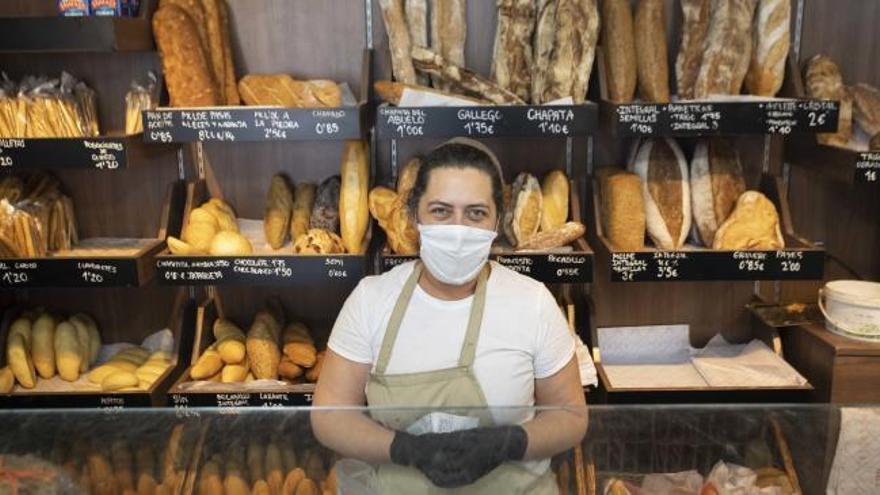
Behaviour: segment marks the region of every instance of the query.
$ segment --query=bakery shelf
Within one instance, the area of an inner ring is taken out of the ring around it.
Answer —
[[[615,136],[652,137],[684,137],[722,135],[768,135],[811,134],[836,131],[840,103],[800,97],[790,98],[762,98],[746,97],[730,99],[682,101],[665,104],[656,104],[640,102],[617,104],[608,100],[607,70],[603,51],[600,47],[597,51],[600,87],[600,120],[602,127],[610,130]],[[781,94],[795,94],[792,89],[796,83],[792,79],[799,78],[796,63],[789,56],[786,77]]]
[[[792,165],[802,168],[827,180],[847,186],[874,187],[880,186],[880,151],[870,152],[817,144],[812,138],[794,140],[786,145],[786,161]]]
[[[794,234],[786,196],[777,178],[764,174],[760,190],[775,204],[779,214],[786,245],[785,249],[773,251],[722,251],[689,245],[680,250],[668,251],[647,247],[639,251],[616,251],[604,234],[599,210],[594,207],[594,230],[598,238],[597,247],[608,264],[611,282],[729,281],[786,280],[821,280],[824,273],[825,250]],[[600,205],[598,186],[593,184],[593,205]]]
[[[173,386],[168,390],[169,404],[177,409],[184,409],[202,407],[232,408],[263,407],[308,406],[312,404],[315,384],[310,383],[284,384],[278,381],[272,381],[260,386],[252,385],[215,383],[204,381],[194,383],[189,371],[204,351],[214,342],[212,330],[215,320],[223,315],[223,306],[214,298],[209,298],[197,306],[194,324],[194,342],[191,359],[187,367]],[[248,328],[241,328],[246,333]]]
[[[163,323],[174,337],[173,364],[146,390],[108,392],[101,390],[100,385],[92,384],[83,376],[73,385],[56,377],[48,381],[38,378],[37,388],[29,390],[17,385],[10,394],[0,394],[0,408],[81,408],[115,410],[119,409],[164,406],[167,399],[167,391],[183,371],[185,358],[181,357],[189,354],[192,345],[184,329],[192,327],[195,317],[196,305],[187,295],[184,288],[159,296],[171,309]],[[122,342],[140,344],[142,339],[158,330],[147,326],[143,323],[145,319],[136,313],[144,309],[138,302],[143,296],[139,293],[131,292],[127,294],[116,294],[120,299],[112,298],[108,301],[117,302],[121,307],[113,307],[112,303],[102,306],[108,314],[93,314],[99,324],[104,345]],[[4,343],[11,323],[21,313],[22,307],[13,306],[4,312],[0,334]],[[64,304],[47,294],[49,305]],[[96,299],[92,293],[76,296]],[[3,353],[0,360],[5,365],[7,353]],[[90,304],[100,306],[97,301]],[[110,324],[103,324],[107,320]]]
[[[464,136],[477,138],[510,137],[578,137],[591,135],[597,130],[598,108],[593,102],[579,105],[548,105],[478,106],[456,107],[401,107],[385,104],[378,107],[375,125],[378,139],[434,138]]]
[[[103,17],[99,16],[77,17],[57,17],[10,17],[0,18],[0,52],[116,52],[149,51],[154,50],[154,45],[150,20],[146,16],[132,17]]]
[[[149,154],[156,154],[160,150],[146,146],[141,135],[110,134],[93,138],[0,138],[0,167],[13,170],[42,168],[65,169],[72,168],[111,171],[125,169],[138,163],[139,159]]]

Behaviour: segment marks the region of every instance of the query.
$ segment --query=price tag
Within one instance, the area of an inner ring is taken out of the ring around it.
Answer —
[[[629,104],[617,106],[617,121],[618,129],[624,134],[640,136],[651,136],[656,134],[661,122],[661,115],[665,109],[665,105],[641,104]]]
[[[271,407],[276,408],[289,406],[291,402],[289,395],[286,393],[259,393],[257,398],[260,406],[263,407]]]
[[[880,152],[868,152],[866,153],[859,153],[855,168],[855,183],[862,184],[871,184],[876,185],[880,184]]]
[[[569,107],[555,108],[557,107],[532,107],[528,109],[526,118],[530,122],[534,124],[538,134],[544,136],[572,136],[576,118],[575,111]]]
[[[179,257],[166,255],[158,257],[157,266],[160,282],[167,285],[211,285],[234,284],[273,285],[285,286],[316,283],[326,281],[342,281],[357,280],[365,275],[365,258],[361,256],[256,256],[234,257]]]
[[[456,116],[464,132],[467,136],[492,137],[496,135],[496,126],[500,124],[503,118],[501,111],[497,109],[482,109],[477,107],[473,108],[462,108],[457,110]]]
[[[732,256],[737,268],[740,272],[753,273],[761,273],[765,271],[767,259],[767,253],[763,252],[734,252]]]
[[[99,400],[99,404],[98,408],[105,412],[114,413],[119,412],[125,409],[126,403],[124,396],[100,396]]]
[[[108,138],[49,138],[45,139],[0,139],[0,168],[40,168],[44,167],[63,168],[89,168],[101,170],[117,170],[125,166],[127,159],[126,145],[124,139]]]
[[[835,132],[838,126],[839,112],[839,103],[834,101],[816,100],[798,100],[796,104],[798,123],[798,129],[807,132]]]
[[[585,254],[530,254],[497,254],[490,256],[494,261],[512,270],[544,283],[592,283],[592,257]],[[382,270],[387,271],[403,263],[416,259],[416,256],[382,256]]]
[[[719,130],[721,126],[722,114],[712,103],[681,103],[677,104],[670,104],[665,107],[668,114],[670,132],[686,134],[694,133],[698,134],[703,133],[711,133]]]
[[[326,109],[313,110],[266,107],[242,107],[236,108],[186,109],[168,109],[143,112],[145,142],[167,143],[196,142],[278,141],[310,139],[354,139],[360,136],[358,109],[354,108]]]
[[[640,253],[628,252],[630,253],[612,253],[611,267],[612,277],[612,281],[620,281],[627,282],[636,281],[641,274],[647,273],[648,269],[648,260]]]
[[[338,257],[327,257],[324,264],[327,268],[327,274],[328,278],[347,278],[348,274],[345,268],[345,262],[344,258]]]
[[[216,393],[216,406],[219,408],[241,408],[251,406],[251,393]]]

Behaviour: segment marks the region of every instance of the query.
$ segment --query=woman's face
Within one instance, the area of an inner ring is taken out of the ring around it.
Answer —
[[[429,175],[426,189],[419,202],[417,216],[419,223],[426,225],[437,224],[455,224],[491,230],[495,230],[497,222],[497,212],[493,199],[491,179],[489,175],[477,169],[471,168],[444,167],[432,170]]]

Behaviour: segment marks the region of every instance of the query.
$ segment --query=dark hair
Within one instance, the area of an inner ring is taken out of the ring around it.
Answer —
[[[503,210],[503,183],[500,170],[493,158],[484,151],[470,145],[459,143],[447,143],[434,149],[423,158],[417,174],[415,182],[408,201],[408,206],[412,215],[417,215],[419,201],[426,191],[430,174],[433,170],[443,168],[476,169],[488,175],[491,181],[492,195],[498,218],[501,218]]]

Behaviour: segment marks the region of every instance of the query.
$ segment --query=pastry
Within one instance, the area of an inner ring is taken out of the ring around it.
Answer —
[[[341,179],[339,202],[340,222],[340,233],[346,252],[353,254],[362,253],[369,220],[369,164],[368,147],[365,141],[347,141],[344,148],[340,175]]]
[[[310,229],[322,229],[334,233],[339,232],[339,216],[340,176],[332,176],[321,183],[317,189],[315,199],[310,218]]]
[[[634,24],[638,79],[638,85],[641,97],[647,102],[656,103],[668,103],[670,98],[665,20],[663,0],[640,0],[636,9]]]
[[[529,173],[520,173],[512,185],[512,208],[505,212],[503,225],[505,234],[511,245],[516,248],[532,239],[537,233],[540,226],[543,206],[541,187],[537,179]]]
[[[711,0],[710,23],[699,73],[694,88],[694,99],[706,99],[714,95],[739,94],[751,60],[752,48],[752,21],[757,0]]]
[[[472,71],[445,60],[442,56],[425,48],[415,47],[411,53],[413,63],[418,70],[452,83],[465,90],[474,93],[483,98],[497,104],[522,104],[525,102],[515,94],[501,87],[477,74]]]
[[[538,21],[534,37],[534,51],[535,65],[532,80],[532,103],[541,104],[571,96],[576,104],[585,101],[599,33],[599,15],[595,0],[539,0],[537,15]]]
[[[159,9],[155,14],[152,21],[154,34],[162,62],[163,72],[169,92],[171,107],[194,107],[215,106],[221,103],[220,93],[211,68],[209,55],[205,52],[194,20],[182,9],[174,5],[168,5]]]
[[[863,82],[852,87],[850,92],[853,99],[853,115],[856,122],[870,137],[880,133],[880,90]]]
[[[615,103],[627,103],[633,101],[637,82],[635,38],[632,8],[629,0],[604,0],[602,4],[602,45],[604,50],[608,98]]]
[[[609,241],[614,249],[621,251],[638,251],[644,248],[646,221],[644,202],[641,179],[634,173],[619,172],[607,175],[601,182],[600,190],[601,202],[601,215],[605,236]]]
[[[633,165],[633,171],[641,177],[643,198],[645,205],[647,231],[657,248],[665,250],[673,250],[681,248],[685,243],[691,224],[691,202],[687,163],[683,153],[675,141],[668,139],[651,139],[645,141],[639,146]]]
[[[410,42],[412,46],[428,46],[428,11],[427,0],[405,0],[404,6],[404,10],[410,38]],[[417,78],[418,85],[429,85],[429,77],[420,74]]]
[[[419,85],[410,85],[402,83],[389,81],[376,81],[373,85],[374,89],[380,98],[384,101],[395,105],[399,105],[405,89],[427,93],[432,93],[437,95],[446,96],[469,101],[476,104],[489,104],[488,100],[484,100],[461,95],[454,94]]]
[[[745,183],[738,153],[732,142],[722,138],[714,138],[709,140],[702,141],[697,144],[691,164],[690,181],[692,200],[692,208],[696,234],[704,246],[712,247],[717,229],[727,220],[733,210],[739,197],[745,192]]]
[[[844,85],[842,76],[839,69],[832,59],[823,55],[816,55],[808,61],[805,76],[807,95],[813,98],[835,101],[839,101],[839,120],[837,132],[817,134],[816,138],[818,143],[828,145],[843,147],[847,146],[852,136],[852,113],[853,102]]]
[[[755,16],[753,31],[753,50],[749,69],[746,78],[746,88],[750,94],[769,97],[775,96],[781,88],[785,74],[785,69],[790,43],[791,0],[759,0]]]
[[[293,207],[294,198],[288,182],[285,176],[277,173],[272,179],[268,193],[267,202],[264,218],[264,232],[269,245],[276,250],[281,248],[287,238]]]
[[[466,0],[431,0],[431,50],[436,53],[449,64],[460,67],[465,67],[465,44],[467,33],[467,5]],[[455,82],[431,73],[434,78],[434,87],[450,92]],[[411,83],[414,81],[401,81]]]
[[[783,249],[785,245],[776,208],[772,202],[761,193],[754,191],[748,191],[741,195],[736,204],[734,211],[716,233],[712,249],[721,250],[776,250]]]
[[[683,19],[681,31],[681,41],[676,59],[676,70],[677,92],[680,99],[689,100],[694,98],[694,87],[700,70],[706,38],[708,33],[710,21],[710,6],[711,0],[680,0]]]
[[[381,9],[385,28],[388,37],[394,78],[401,83],[416,84],[416,75],[410,55],[412,47],[403,7],[403,0],[379,0],[379,5]]]
[[[544,177],[542,185],[542,200],[541,231],[551,231],[562,227],[568,219],[569,215],[569,198],[570,190],[568,178],[564,172],[560,170],[553,170]]]
[[[499,86],[512,92],[525,101],[529,100],[531,91],[531,75],[533,62],[532,47],[532,36],[535,24],[536,12],[536,5],[535,0],[498,0],[497,5],[497,20],[493,54],[492,78]]]
[[[345,249],[342,239],[336,234],[325,229],[313,228],[297,239],[294,245],[294,253],[304,255],[317,255],[340,254],[345,253]]]
[[[314,202],[316,187],[315,183],[304,182],[295,184],[292,217],[290,227],[290,233],[291,239],[295,242],[298,238],[309,230],[310,226],[310,217]]]
[[[584,235],[585,231],[585,226],[579,222],[567,222],[560,226],[553,229],[540,232],[535,235],[528,240],[517,245],[517,251],[524,250],[546,250],[566,246]]]

